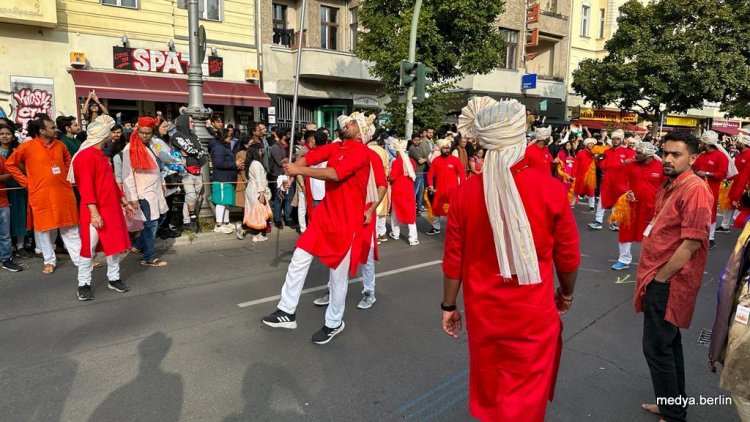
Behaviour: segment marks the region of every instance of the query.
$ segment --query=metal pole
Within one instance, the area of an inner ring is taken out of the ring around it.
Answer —
[[[299,89],[301,65],[302,51],[302,45],[304,30],[307,0],[302,0],[302,7],[300,19],[298,40],[297,45],[296,69],[292,111],[292,124],[290,141],[289,146],[289,162],[292,162],[295,141],[296,123],[297,115],[298,93]]]
[[[422,2],[422,0],[416,0],[414,7],[410,32],[408,61],[414,64],[416,55],[416,40],[418,23]],[[406,126],[405,131],[406,139],[410,140],[413,132],[414,106],[413,107],[414,85],[413,83],[407,88],[406,99]]]

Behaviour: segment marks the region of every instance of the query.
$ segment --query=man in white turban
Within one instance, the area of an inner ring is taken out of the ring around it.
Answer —
[[[631,250],[632,242],[641,242],[647,226],[653,218],[655,212],[656,194],[665,179],[660,161],[656,159],[657,148],[651,143],[645,142],[639,144],[635,150],[635,159],[625,165],[623,175],[626,190],[623,196],[617,202],[617,206],[613,211],[611,222],[619,224],[618,242],[619,254],[618,260],[610,268],[616,271],[628,270],[633,260]]]
[[[487,150],[482,177],[473,177],[456,190],[451,203],[444,248],[443,267],[444,274],[443,329],[449,335],[457,339],[462,326],[456,300],[460,287],[464,287],[464,303],[469,333],[470,374],[469,399],[471,415],[480,420],[540,422],[544,420],[546,404],[552,395],[560,356],[561,328],[559,313],[565,313],[570,308],[580,258],[577,229],[564,186],[550,175],[529,167],[525,159],[524,106],[515,100],[498,102],[488,97],[471,99],[459,119],[459,131],[466,136],[478,136],[480,145]],[[555,270],[560,281],[560,288],[552,295]]]
[[[737,176],[731,179],[731,183],[729,187],[730,197],[732,196],[732,192],[738,190],[734,186],[737,180],[742,179],[747,181],[747,177],[741,177],[741,175],[745,173],[749,163],[750,163],[750,137],[743,134],[739,134],[736,140],[736,145],[739,151],[733,161],[737,171]],[[731,223],[740,212],[733,205],[728,207],[722,211],[722,219],[721,226],[716,228],[716,232],[726,233],[730,232],[729,228]]]
[[[418,235],[416,224],[416,207],[414,183],[417,177],[415,170],[417,163],[406,154],[407,141],[394,138],[391,143],[397,153],[397,157],[391,164],[389,179],[391,182],[391,198],[392,202],[391,221],[391,228],[390,237],[396,240],[400,239],[400,224],[407,224],[409,233],[408,238],[410,246],[415,246],[419,244]]]
[[[427,176],[427,189],[433,195],[432,204],[432,211],[433,217],[432,228],[425,233],[428,235],[438,235],[441,231],[440,217],[448,215],[452,193],[462,182],[466,180],[466,172],[460,160],[451,154],[452,139],[441,139],[437,141],[440,154],[432,160]]]
[[[552,164],[553,158],[549,151],[548,147],[551,137],[552,127],[539,127],[535,129],[535,139],[526,149],[526,159],[529,166],[544,172],[551,174]]]
[[[722,183],[724,179],[733,177],[738,173],[734,163],[728,153],[719,142],[718,134],[710,130],[704,133],[701,138],[701,152],[692,167],[696,175],[705,179],[710,188],[714,198],[714,205],[712,209],[711,225],[709,237],[709,249],[715,249],[715,236],[719,195]]]
[[[342,120],[341,137],[343,141],[315,148],[295,162],[284,164],[285,175],[293,177],[300,175],[326,181],[326,195],[316,208],[313,219],[297,242],[286,276],[276,311],[262,318],[262,322],[270,327],[296,329],[296,310],[306,277],[314,257],[318,257],[321,262],[329,268],[329,285],[330,299],[325,317],[325,325],[312,335],[312,341],[318,344],[326,344],[345,328],[343,318],[349,275],[356,272],[363,249],[360,241],[356,239],[362,231],[367,202],[374,202],[377,198],[377,189],[375,189],[375,199],[371,199],[368,189],[371,168],[368,149],[362,142],[372,136],[371,128],[364,116],[354,115]],[[326,168],[309,167],[327,160]]]
[[[81,199],[79,210],[79,230],[81,242],[81,248],[78,266],[78,298],[82,301],[92,300],[91,283],[94,257],[97,251],[102,251],[106,255],[108,284],[109,289],[122,293],[130,290],[120,278],[120,254],[130,248],[131,244],[123,210],[130,216],[135,216],[135,209],[125,198],[116,182],[110,160],[102,151],[103,146],[108,143],[111,137],[111,129],[115,122],[111,117],[104,115],[99,117],[87,127],[87,138],[73,158],[69,179],[76,184]]]
[[[618,199],[627,189],[627,183],[624,176],[624,166],[628,163],[633,161],[635,157],[635,151],[623,146],[624,134],[623,130],[616,130],[612,132],[611,139],[612,147],[604,152],[604,157],[599,164],[603,176],[600,183],[600,195],[595,216],[595,221],[589,224],[589,228],[596,230],[602,230],[605,211],[613,208]],[[617,231],[618,227],[616,223],[610,223],[610,230]]]

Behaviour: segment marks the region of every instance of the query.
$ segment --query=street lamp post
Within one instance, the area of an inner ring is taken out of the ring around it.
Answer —
[[[419,16],[421,10],[422,0],[416,0],[413,13],[410,31],[409,46],[408,61],[412,63],[416,62],[416,40]],[[410,84],[407,89],[406,98],[406,114],[405,118],[406,122],[405,133],[407,141],[410,140],[413,131],[414,113],[413,98],[415,89],[414,84]]]

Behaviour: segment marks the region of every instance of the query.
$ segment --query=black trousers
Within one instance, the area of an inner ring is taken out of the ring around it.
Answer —
[[[647,286],[644,303],[644,320],[642,344],[643,352],[649,367],[653,386],[659,410],[663,418],[669,422],[686,420],[686,408],[680,405],[668,405],[664,403],[659,403],[659,398],[669,398],[686,397],[685,384],[684,359],[680,331],[678,327],[665,320],[665,315],[670,286],[666,283],[652,282]]]

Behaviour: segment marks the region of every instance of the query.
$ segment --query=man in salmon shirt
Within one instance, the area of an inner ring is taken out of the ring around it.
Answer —
[[[456,301],[459,290],[463,285],[469,347],[469,406],[471,415],[483,421],[510,421],[543,422],[547,403],[553,396],[562,348],[560,315],[570,308],[580,260],[578,232],[565,187],[550,174],[529,167],[524,157],[525,143],[525,107],[515,100],[498,102],[488,97],[472,98],[459,117],[459,130],[466,136],[478,136],[480,145],[487,150],[487,160],[482,177],[473,177],[456,189],[451,202],[446,232],[443,261],[444,283],[442,322],[443,330],[456,339],[463,325]],[[554,294],[555,271],[561,285]]]
[[[343,142],[330,144],[313,149],[294,163],[284,163],[285,175],[292,177],[300,175],[326,181],[326,196],[315,210],[315,217],[297,242],[281,293],[281,298],[276,311],[262,319],[263,323],[271,327],[293,329],[297,327],[296,310],[308,271],[314,257],[320,259],[330,270],[329,282],[330,302],[327,307],[324,326],[312,335],[312,341],[318,344],[326,344],[344,329],[343,315],[350,271],[356,272],[362,250],[361,243],[354,240],[372,220],[372,213],[365,209],[366,204],[377,200],[377,189],[370,175],[371,167],[368,149],[362,139],[371,137],[374,131],[373,116],[367,117],[355,112],[340,131]],[[327,168],[309,167],[327,160]]]
[[[32,139],[21,144],[6,161],[6,169],[20,185],[27,188],[29,196],[29,205],[32,211],[35,240],[43,255],[44,261],[43,274],[53,274],[57,263],[52,239],[52,235],[59,229],[66,248],[74,265],[78,266],[81,246],[78,225],[78,208],[71,183],[67,179],[71,156],[63,143],[55,138],[57,129],[54,122],[47,117],[29,122],[29,133]]]

